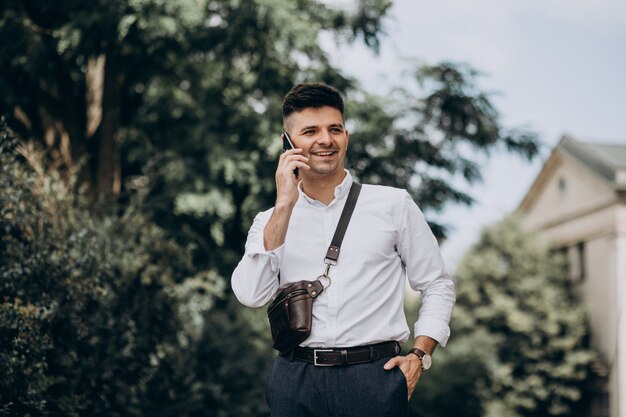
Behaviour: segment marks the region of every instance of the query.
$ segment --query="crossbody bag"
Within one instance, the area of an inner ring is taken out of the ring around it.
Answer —
[[[270,305],[267,312],[270,324],[274,348],[282,354],[290,351],[309,337],[312,327],[312,316],[313,301],[332,283],[329,274],[330,267],[337,264],[341,245],[361,190],[361,184],[353,182],[332,240],[324,259],[325,267],[325,272],[313,281],[304,280],[283,285],[279,287],[276,297]]]

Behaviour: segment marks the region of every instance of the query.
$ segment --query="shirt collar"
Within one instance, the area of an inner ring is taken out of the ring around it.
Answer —
[[[344,169],[345,174],[346,174],[342,182],[335,188],[334,195],[335,199],[328,205],[331,206],[336,201],[341,199],[347,196],[352,185],[353,179],[350,173],[347,169]],[[298,184],[298,188],[301,198],[304,198],[308,203],[316,205],[320,205],[325,206],[321,202],[310,197],[302,190],[302,180]]]

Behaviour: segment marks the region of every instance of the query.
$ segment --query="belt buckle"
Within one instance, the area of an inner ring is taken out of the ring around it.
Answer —
[[[333,349],[313,349],[314,363],[315,366],[325,367],[326,366],[332,366],[335,364],[322,364],[318,363],[318,359],[317,354],[319,352],[333,352]]]

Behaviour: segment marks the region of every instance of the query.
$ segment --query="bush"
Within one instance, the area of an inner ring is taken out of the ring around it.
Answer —
[[[463,259],[458,269],[457,301],[454,323],[457,335],[485,332],[484,342],[476,345],[474,349],[482,349],[487,343],[496,348],[489,364],[490,384],[485,392],[487,415],[552,416],[586,414],[585,393],[591,373],[591,363],[596,356],[589,347],[588,330],[584,309],[569,291],[567,270],[562,259],[551,254],[548,246],[537,236],[523,230],[517,218],[510,217],[484,230],[480,239]]]
[[[232,308],[224,295],[224,280],[212,271],[194,272],[191,248],[181,246],[143,216],[135,203],[117,214],[115,208],[92,207],[77,193],[72,192],[74,183],[64,183],[54,169],[45,165],[42,153],[19,142],[6,127],[1,126],[0,136],[0,318],[0,415],[136,416],[147,415],[212,415],[219,411],[223,415],[240,402],[235,395],[222,398],[229,385],[251,390],[265,378],[258,371],[269,351],[249,349],[255,341],[255,333],[228,336],[227,329],[245,328],[245,319]],[[248,349],[255,368],[240,376],[246,381],[236,384],[237,375],[206,372],[214,363],[203,363],[203,354],[212,350],[214,360],[241,354],[240,349]],[[251,415],[262,413],[264,405],[261,397],[247,405]]]

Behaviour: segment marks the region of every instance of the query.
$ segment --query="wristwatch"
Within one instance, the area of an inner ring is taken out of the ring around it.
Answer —
[[[416,355],[421,361],[421,366],[423,371],[427,370],[431,367],[432,363],[432,356],[429,354],[417,348],[413,348],[407,353]]]

